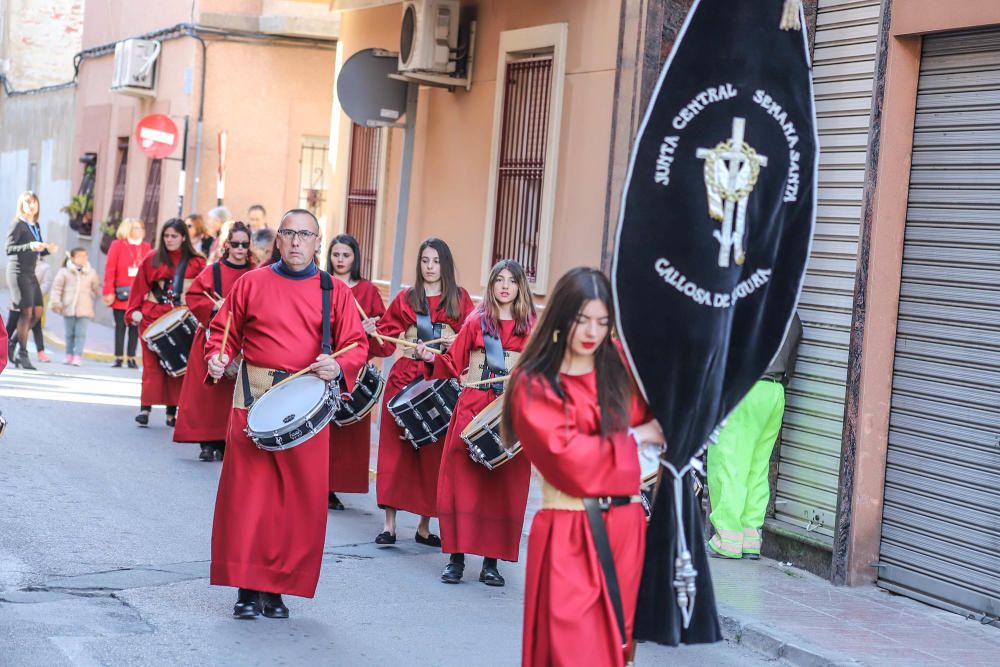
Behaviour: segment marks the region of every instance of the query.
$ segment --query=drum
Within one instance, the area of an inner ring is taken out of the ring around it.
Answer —
[[[247,417],[246,433],[258,448],[268,451],[278,451],[290,449],[306,441],[322,430],[331,420],[339,405],[335,386],[311,374],[306,374],[279,384],[265,393],[253,403]]]
[[[656,489],[657,479],[660,466],[660,449],[656,447],[644,447],[640,446],[638,450],[641,473],[641,479],[640,492],[642,499],[642,504],[648,518],[651,514],[652,502]]]
[[[461,438],[466,444],[470,458],[490,470],[494,470],[509,461],[521,451],[520,443],[516,443],[513,449],[509,451],[502,446],[500,434],[500,423],[503,404],[503,395],[494,400],[472,419],[461,434]]]
[[[189,354],[199,323],[187,308],[182,306],[175,308],[154,321],[141,336],[149,348],[157,355],[160,364],[166,374],[173,377],[180,377],[186,373]]]
[[[368,415],[377,403],[383,391],[385,384],[384,378],[374,365],[368,364],[363,368],[349,399],[343,401],[332,419],[337,426],[345,426],[359,422]]]
[[[399,427],[404,430],[404,437],[416,448],[437,442],[439,436],[446,431],[461,389],[456,380],[433,380],[417,379],[404,387],[389,403],[387,408]]]

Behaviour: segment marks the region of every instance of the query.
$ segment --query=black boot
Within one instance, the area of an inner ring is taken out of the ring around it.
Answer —
[[[137,359],[129,357],[127,361],[127,367],[130,369],[137,369],[138,365],[136,360]]]
[[[458,553],[450,555],[449,563],[444,570],[441,576],[442,583],[456,584],[461,581],[464,571],[464,554]]]
[[[505,585],[505,580],[500,574],[497,567],[497,559],[493,558],[484,558],[483,562],[483,566],[479,577],[479,581],[489,586],[502,587]]]
[[[26,370],[37,370],[31,363],[27,350],[22,348],[19,353],[15,360],[15,365],[20,367]]]
[[[261,612],[265,617],[273,619],[287,619],[289,616],[289,611],[283,602],[280,594],[272,593],[260,592],[260,600]]]
[[[207,443],[200,443],[201,450],[198,457],[200,461],[205,462],[210,462],[214,460],[214,448],[211,444]]]
[[[240,588],[238,591],[238,598],[233,611],[233,616],[238,619],[252,619],[259,615],[260,611],[259,604],[259,593],[253,590]]]
[[[223,441],[222,443],[218,443],[213,446],[213,455],[215,461],[223,461],[224,458],[225,444]]]
[[[122,358],[118,357],[117,357],[113,363],[111,368],[122,368],[123,366],[123,362]]]
[[[345,507],[334,492],[329,492],[328,497],[328,508],[334,510],[345,510]]]

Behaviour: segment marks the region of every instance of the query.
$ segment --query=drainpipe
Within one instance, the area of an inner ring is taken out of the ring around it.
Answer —
[[[189,30],[188,35],[199,42],[201,49],[201,73],[198,116],[197,117],[195,154],[193,170],[193,180],[190,210],[197,210],[203,137],[206,78],[207,64],[207,49],[205,41],[193,30]]]

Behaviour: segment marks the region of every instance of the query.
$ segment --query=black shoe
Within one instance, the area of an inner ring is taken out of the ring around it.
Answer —
[[[213,457],[215,461],[223,461],[224,457],[224,447],[214,446],[212,451]]]
[[[441,548],[441,542],[440,537],[430,532],[426,537],[422,537],[419,532],[415,534],[415,541],[419,544],[432,547]]]
[[[174,427],[176,423],[176,415],[167,415],[166,418],[165,422],[168,427]]]
[[[22,349],[18,355],[14,360],[15,365],[25,370],[38,370],[31,364],[29,356],[27,351]]]
[[[329,492],[328,497],[328,508],[334,510],[345,510],[345,506],[343,504],[339,499],[334,492]]]
[[[448,563],[441,576],[441,582],[449,584],[456,584],[460,582],[463,576],[464,570],[464,554],[452,554]]]
[[[284,605],[280,594],[261,592],[259,596],[261,612],[265,617],[273,619],[285,619],[289,618],[289,609]]]
[[[199,460],[205,462],[209,462],[214,461],[214,446],[207,444],[201,444],[201,450],[199,454]]]
[[[127,368],[132,369],[137,369],[138,365],[135,359],[131,358],[130,357],[127,361]]]
[[[260,614],[259,601],[259,596],[257,592],[249,589],[241,589],[238,590],[238,598],[233,611],[234,618],[243,620],[256,618]]]
[[[122,368],[123,366],[123,360],[120,358],[116,358],[111,367],[114,368]]]
[[[139,425],[144,427],[148,426],[149,418],[149,412],[140,412],[135,418],[135,420]]]
[[[384,531],[378,535],[375,539],[375,543],[381,545],[390,545],[396,543],[396,538],[395,534],[389,533],[388,531]]]
[[[497,560],[492,558],[484,558],[483,567],[479,576],[479,581],[489,586],[498,587],[503,587],[505,584],[505,580],[500,574],[497,567]]]

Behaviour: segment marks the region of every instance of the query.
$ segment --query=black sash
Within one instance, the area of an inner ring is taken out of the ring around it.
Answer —
[[[500,338],[490,334],[487,330],[485,317],[481,317],[481,324],[486,360],[486,366],[483,370],[481,380],[486,380],[492,377],[502,376],[507,374],[505,353]],[[498,394],[503,392],[504,384],[500,382],[489,386],[492,390]]]
[[[596,498],[582,498],[588,519],[594,544],[603,572],[610,600],[612,604],[623,645],[627,642],[622,600],[614,560],[602,514],[601,502]]]

